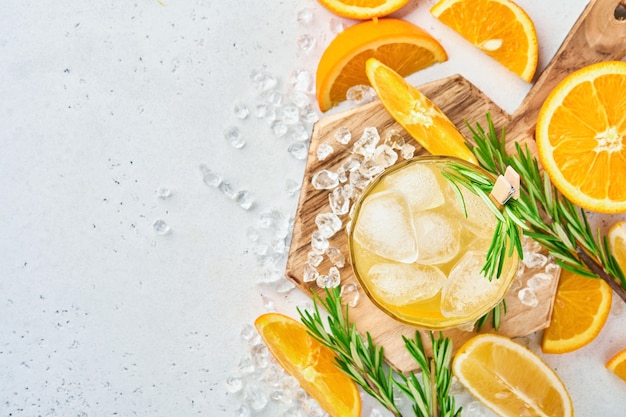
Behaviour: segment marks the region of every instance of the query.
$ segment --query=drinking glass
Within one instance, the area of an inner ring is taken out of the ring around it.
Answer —
[[[504,297],[517,273],[519,260],[515,253],[505,259],[500,276],[489,279],[481,273],[498,220],[486,203],[478,196],[462,185],[457,186],[464,198],[460,198],[442,172],[453,169],[450,164],[459,164],[493,178],[490,174],[479,167],[457,158],[437,156],[420,156],[395,165],[384,172],[366,187],[355,205],[349,230],[349,251],[355,276],[370,300],[384,312],[400,322],[422,328],[440,330],[472,323],[495,307]]]

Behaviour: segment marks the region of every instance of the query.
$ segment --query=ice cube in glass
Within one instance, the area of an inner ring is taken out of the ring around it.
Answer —
[[[388,175],[382,182],[384,186],[404,193],[412,210],[421,211],[438,207],[443,204],[445,200],[439,183],[433,171],[429,166],[422,164],[413,164],[401,170],[396,171]]]
[[[446,283],[442,290],[441,311],[444,316],[452,317],[457,316],[471,316],[499,298],[498,295],[506,290],[508,280],[495,278],[488,280],[481,271],[486,259],[486,253],[481,251],[467,251],[451,270]]]
[[[359,221],[355,226],[354,235],[355,240],[365,248],[382,257],[400,262],[411,263],[417,259],[418,251],[410,209],[404,195],[396,191],[389,190],[371,195],[363,201],[360,212]]]
[[[380,298],[384,302],[396,305],[404,305],[434,297],[440,291],[446,280],[446,276],[436,266],[422,265],[415,263],[411,264],[391,263],[377,263],[369,270],[368,278],[373,284],[374,291]]]
[[[423,264],[439,264],[447,262],[456,257],[460,249],[461,228],[457,220],[450,216],[435,212],[419,212],[413,218],[419,254],[418,261]]]

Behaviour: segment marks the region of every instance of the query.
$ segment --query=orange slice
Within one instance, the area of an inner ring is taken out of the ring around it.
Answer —
[[[422,29],[406,21],[398,19],[378,19],[359,23],[348,28],[334,38],[323,53],[316,71],[316,95],[320,109],[324,112],[346,99],[346,93],[350,87],[369,84],[365,71],[365,63],[368,58],[375,57],[405,77],[434,63],[447,61],[447,54],[439,42]]]
[[[626,382],[626,349],[624,349],[611,358],[606,364],[606,368],[612,371],[619,377]]]
[[[613,224],[609,230],[607,235],[609,242],[609,247],[612,253],[623,272],[626,272],[626,220],[622,220]]]
[[[441,0],[430,9],[431,14],[450,27],[482,51],[528,82],[531,81],[536,71],[538,59],[538,46],[536,32],[533,22],[524,10],[510,0]]]
[[[602,280],[580,276],[564,269],[561,274],[554,303],[550,325],[544,332],[542,342],[542,352],[547,353],[565,353],[574,351],[588,344],[599,334],[607,319],[611,308],[612,296],[612,291],[609,285]]]
[[[438,107],[416,88],[411,85],[398,73],[375,58],[369,58],[366,64],[367,77],[382,103],[391,116],[421,145],[432,154],[454,156],[468,161],[477,164],[476,159],[467,146],[464,138],[456,127]]]
[[[538,356],[528,349],[506,337],[493,334],[481,334],[467,341],[457,352],[452,365],[454,374],[463,385],[481,402],[500,416],[529,416],[558,417],[573,416],[573,409],[571,398],[564,385],[555,372]]]
[[[359,417],[361,410],[361,400],[355,382],[334,365],[335,355],[331,350],[321,344],[308,334],[306,327],[296,320],[278,313],[267,313],[258,317],[255,322],[255,327],[266,344],[269,350],[284,369],[298,380],[302,388],[312,397],[317,400],[322,408],[333,417]]]
[[[386,16],[396,11],[408,3],[408,0],[318,0],[320,4],[336,15],[348,18],[366,20],[372,18]]]
[[[540,109],[536,130],[536,137],[539,159],[556,187],[570,200],[585,209],[606,213],[626,212],[626,188],[623,183],[626,176],[626,118],[624,112],[626,108],[626,62],[610,61],[590,65],[567,76],[552,91]]]

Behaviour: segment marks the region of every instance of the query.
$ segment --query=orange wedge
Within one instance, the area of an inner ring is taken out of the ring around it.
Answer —
[[[258,317],[255,322],[255,327],[266,344],[269,350],[284,369],[298,380],[302,388],[313,398],[317,400],[322,408],[332,417],[359,417],[361,410],[361,400],[355,382],[334,365],[335,355],[331,350],[321,344],[308,334],[306,327],[296,320],[278,313],[267,313]]]
[[[538,46],[536,32],[533,22],[524,10],[510,0],[441,0],[430,9],[431,14],[458,33],[469,42],[519,76],[525,81],[530,82],[536,71],[538,59]]]
[[[530,350],[506,337],[493,334],[481,334],[470,339],[459,349],[453,361],[453,373],[458,379],[475,397],[499,416],[540,416],[560,417],[573,416],[573,407],[570,396],[562,382],[554,371],[538,356]]]
[[[547,353],[565,353],[574,351],[588,344],[599,334],[607,319],[611,308],[612,296],[612,291],[609,285],[602,280],[580,276],[564,269],[561,274],[554,303],[550,325],[544,332],[542,342],[542,352]]]
[[[626,188],[623,183],[626,176],[626,118],[623,113],[626,106],[626,62],[610,61],[590,65],[567,76],[555,87],[541,107],[536,128],[536,139],[540,161],[556,187],[570,200],[585,209],[606,213],[626,212]]]
[[[350,87],[369,84],[365,71],[365,63],[368,58],[375,57],[392,68],[400,74],[406,76],[435,63],[447,61],[447,54],[439,42],[422,29],[404,20],[387,18],[358,23],[346,29],[334,38],[323,53],[316,71],[316,95],[320,109],[324,112],[346,99],[346,93]]]
[[[606,364],[606,368],[612,371],[619,377],[626,382],[626,349],[624,349],[611,358]]]
[[[348,18],[364,20],[377,17],[383,17],[396,11],[408,3],[408,0],[318,0],[320,4],[336,15]]]
[[[477,164],[475,157],[466,145],[464,138],[455,126],[439,108],[416,88],[411,85],[398,73],[375,58],[369,58],[366,64],[367,77],[382,103],[391,116],[421,145],[432,154],[454,156],[468,161]]]

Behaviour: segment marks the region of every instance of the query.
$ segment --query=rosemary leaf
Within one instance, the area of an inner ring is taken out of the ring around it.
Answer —
[[[503,208],[506,213],[506,218],[509,219],[517,225],[517,226],[523,230],[529,230],[528,226],[523,219],[522,219],[517,215],[516,211],[511,209],[511,205],[506,204],[504,208]],[[515,202],[511,202],[511,204],[515,204]]]
[[[564,228],[563,227],[560,223],[553,223],[553,229],[563,244],[565,244],[568,249],[572,251],[575,250],[576,241],[566,233]]]
[[[587,270],[583,264],[581,263],[578,265],[563,261],[559,259],[556,259],[556,263],[563,269],[579,275],[584,276],[591,278],[596,278],[597,276]]]
[[[491,311],[484,315],[475,322],[476,331],[479,332],[487,321],[492,311]]]
[[[553,219],[557,217],[555,200],[553,194],[553,188],[548,174],[544,172],[543,179],[543,186],[545,202],[545,207],[548,215]]]

